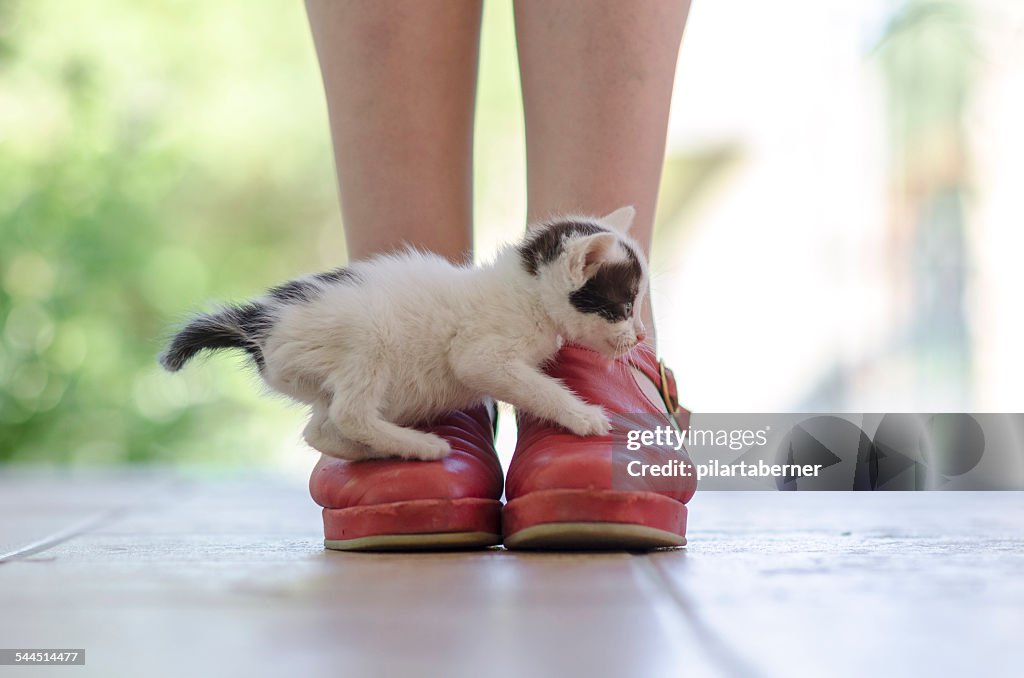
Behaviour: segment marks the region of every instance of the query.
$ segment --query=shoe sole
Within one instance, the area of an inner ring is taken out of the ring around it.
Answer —
[[[355,551],[444,550],[478,548],[501,544],[501,504],[497,500],[473,498],[416,500],[336,509],[327,508],[323,510],[325,549]]]
[[[566,522],[544,524],[522,529],[505,539],[505,546],[510,549],[533,550],[648,550],[686,545],[686,539],[678,534],[641,525],[594,522]]]
[[[464,550],[482,548],[501,544],[502,538],[500,534],[484,532],[458,532],[450,533],[400,534],[370,536],[344,540],[324,540],[325,549],[345,551],[419,551]]]
[[[685,545],[687,509],[681,502],[657,493],[609,490],[547,490],[530,493],[509,502],[503,512],[505,547],[512,549],[581,550],[647,550]]]

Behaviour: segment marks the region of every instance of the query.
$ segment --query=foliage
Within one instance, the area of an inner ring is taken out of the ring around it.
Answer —
[[[254,377],[226,359],[175,376],[161,373],[154,358],[172,324],[210,299],[246,297],[285,277],[338,264],[345,257],[336,205],[327,125],[316,63],[301,3],[198,2],[134,3],[127,0],[0,2],[0,455],[0,459],[80,462],[259,458],[298,436],[298,411],[261,396]]]

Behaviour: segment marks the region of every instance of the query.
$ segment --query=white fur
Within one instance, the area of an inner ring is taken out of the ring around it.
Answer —
[[[456,266],[438,256],[412,250],[349,265],[357,280],[324,285],[322,292],[309,302],[284,304],[269,298],[262,300],[275,314],[275,324],[263,344],[264,378],[273,389],[312,406],[312,416],[303,434],[308,444],[327,455],[351,459],[394,456],[427,460],[443,457],[451,449],[446,439],[408,427],[453,410],[473,406],[493,397],[583,436],[607,433],[610,424],[600,407],[584,403],[563,385],[539,369],[557,353],[563,339],[579,342],[612,357],[634,347],[643,328],[639,321],[640,298],[636,301],[633,319],[616,323],[573,309],[567,296],[586,281],[586,268],[623,255],[625,246],[640,250],[625,234],[632,217],[632,207],[594,221],[615,228],[615,232],[571,239],[561,257],[532,276],[523,267],[515,247],[504,248],[491,263],[477,267]]]

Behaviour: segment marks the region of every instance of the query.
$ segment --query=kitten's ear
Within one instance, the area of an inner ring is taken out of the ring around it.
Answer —
[[[576,238],[567,243],[567,259],[570,278],[574,285],[582,286],[602,263],[611,259],[614,249],[619,241],[619,237],[612,233],[601,233],[593,235]]]
[[[610,213],[601,218],[602,222],[623,234],[628,233],[633,224],[636,212],[634,206],[625,206]]]

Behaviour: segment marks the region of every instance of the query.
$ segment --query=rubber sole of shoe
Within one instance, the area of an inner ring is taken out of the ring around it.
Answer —
[[[530,493],[512,500],[504,508],[503,519],[506,548],[514,549],[582,550],[593,549],[645,550],[685,545],[687,510],[684,504],[674,499],[652,492],[605,490],[544,490]]]
[[[522,529],[504,540],[505,546],[510,549],[535,550],[648,550],[660,548],[684,546],[687,540],[678,534],[645,526],[616,523],[584,522],[545,523]]]
[[[325,508],[323,512],[325,547],[338,550],[441,550],[479,548],[501,543],[501,503],[496,500],[475,498],[415,500],[345,508]]]
[[[450,533],[404,534],[370,536],[344,540],[324,540],[325,549],[345,551],[428,551],[477,549],[501,544],[502,538],[500,534],[481,532],[458,532]]]

